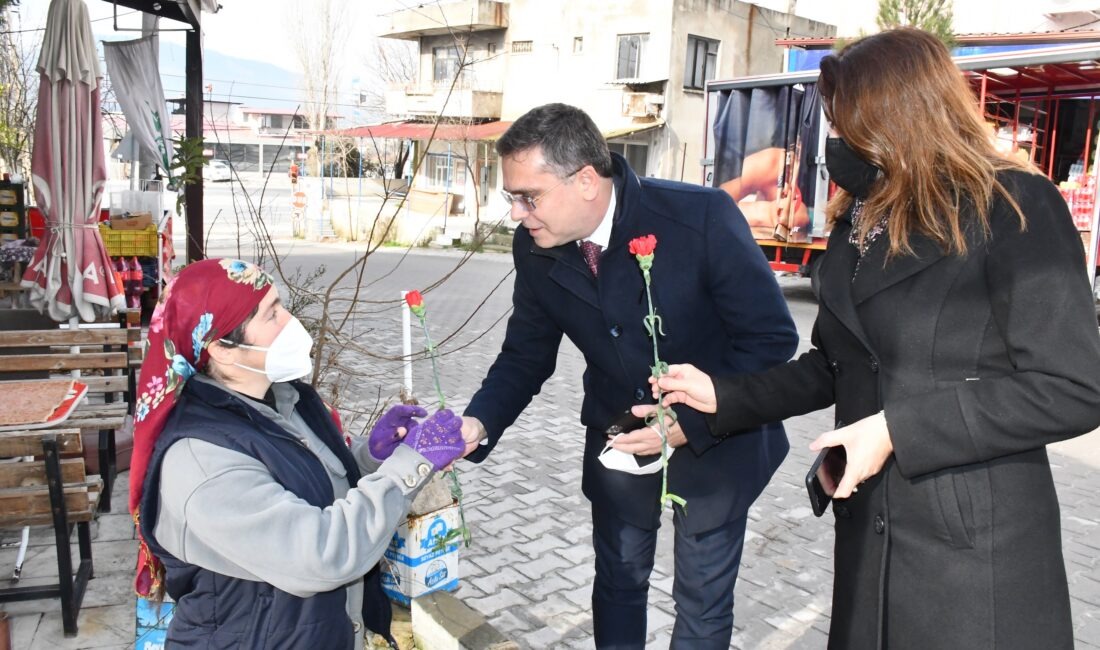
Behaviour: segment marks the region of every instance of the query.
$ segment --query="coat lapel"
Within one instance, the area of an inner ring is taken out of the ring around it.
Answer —
[[[858,274],[852,284],[852,296],[857,306],[876,294],[927,268],[944,258],[944,252],[934,241],[920,234],[913,234],[909,240],[914,254],[897,256],[887,261],[886,254],[889,246],[884,236],[883,241],[877,241],[865,255]]]
[[[604,255],[613,255],[626,254],[625,250],[631,239],[648,233],[637,232],[638,211],[636,207],[641,191],[641,185],[637,176],[624,164],[620,164],[617,154],[613,154],[614,181],[616,196],[616,207],[610,241]]]
[[[548,249],[539,248],[532,243],[530,253],[550,258],[555,260],[547,276],[557,284],[581,300],[598,309],[600,308],[598,291],[596,281],[587,267],[576,243],[572,242],[557,247]]]
[[[852,295],[852,279],[857,259],[857,250],[847,241],[852,226],[848,220],[841,220],[836,223],[828,244],[828,251],[822,261],[819,273],[820,301],[868,350],[872,349],[860,322]]]

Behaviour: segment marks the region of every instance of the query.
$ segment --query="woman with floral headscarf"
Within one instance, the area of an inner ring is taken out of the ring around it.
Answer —
[[[367,628],[389,639],[390,608],[381,590],[377,564],[415,495],[434,473],[450,464],[463,450],[459,418],[446,409],[418,422],[427,412],[415,406],[397,405],[380,419],[367,439],[342,436],[336,419],[311,386],[297,380],[310,372],[312,339],[301,323],[284,308],[270,276],[252,263],[225,259],[200,261],[185,268],[168,289],[151,322],[148,353],[140,376],[130,503],[141,537],[136,591],[153,597],[167,592],[177,603],[166,647],[350,649],[361,646]]]

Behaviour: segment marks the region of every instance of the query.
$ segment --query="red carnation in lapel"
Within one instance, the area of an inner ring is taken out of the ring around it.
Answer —
[[[632,239],[629,244],[629,252],[634,255],[642,270],[648,287],[649,281],[649,272],[652,267],[657,240],[653,234],[650,234]]]
[[[630,253],[636,256],[649,256],[653,254],[657,244],[657,238],[652,234],[632,239],[629,244],[629,249]]]

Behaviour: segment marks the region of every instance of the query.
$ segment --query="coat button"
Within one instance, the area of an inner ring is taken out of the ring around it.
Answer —
[[[872,372],[876,374],[879,370],[879,363],[877,359],[871,356],[869,365]]]
[[[844,518],[850,518],[851,514],[847,506],[839,503],[834,502],[834,514],[839,517]]]
[[[611,336],[614,338],[618,338],[622,332],[622,328],[616,324],[611,327],[609,331]]]
[[[422,463],[417,466],[417,470],[418,474],[422,477],[428,476],[431,472],[432,467],[425,463]]]
[[[362,624],[358,622],[353,622],[353,630],[356,634],[360,632],[362,628]]]
[[[874,529],[876,534],[883,534],[885,527],[885,521],[881,515],[876,515],[873,521]]]
[[[835,360],[829,360],[829,366],[833,374],[836,375],[840,374],[839,363]]]
[[[418,482],[417,477],[411,475],[405,476],[404,482],[407,487],[411,488],[416,486]]]
[[[637,388],[634,393],[635,400],[643,400],[646,395],[645,391],[641,388]]]

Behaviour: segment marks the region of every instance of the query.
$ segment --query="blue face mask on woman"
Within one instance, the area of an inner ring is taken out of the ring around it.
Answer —
[[[873,184],[878,178],[881,171],[878,167],[866,161],[840,137],[827,137],[826,142],[826,166],[832,181],[845,191],[857,198],[866,198]]]

